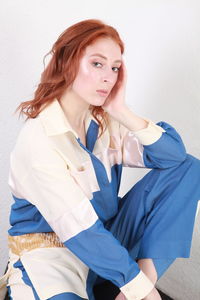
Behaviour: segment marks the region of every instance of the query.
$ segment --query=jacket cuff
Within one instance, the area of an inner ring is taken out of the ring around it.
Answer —
[[[127,300],[140,300],[142,299],[149,294],[154,287],[154,285],[150,280],[144,273],[141,269],[140,271],[136,277],[130,281],[125,285],[121,287],[120,288],[121,291],[125,296]]]
[[[144,118],[148,123],[148,125],[146,128],[136,131],[129,131],[128,134],[130,136],[136,136],[140,142],[140,143],[144,145],[148,145],[152,144],[158,140],[162,135],[162,132],[166,132],[161,126],[157,125],[152,121],[148,119]]]

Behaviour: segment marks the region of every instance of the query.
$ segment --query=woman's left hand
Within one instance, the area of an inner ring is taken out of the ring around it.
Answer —
[[[116,83],[111,91],[109,95],[106,99],[104,103],[101,107],[112,116],[113,115],[114,117],[115,112],[117,113],[121,111],[125,106],[126,108],[125,99],[125,94],[127,78],[127,73],[124,61],[122,58],[122,63],[120,67],[118,78]]]

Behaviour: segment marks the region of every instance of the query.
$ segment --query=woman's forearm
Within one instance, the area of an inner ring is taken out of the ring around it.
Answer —
[[[145,128],[148,126],[148,122],[142,118],[137,115],[127,107],[122,108],[119,112],[115,112],[112,114],[113,118],[114,118],[122,124],[127,128],[132,131],[137,131]]]

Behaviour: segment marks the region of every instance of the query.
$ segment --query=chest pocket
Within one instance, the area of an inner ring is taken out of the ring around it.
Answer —
[[[93,166],[92,161],[89,160],[84,163],[82,163],[79,167],[75,168],[69,168],[70,175],[72,176],[74,180],[77,184],[83,191],[90,200],[93,198],[93,193],[100,190],[96,176],[95,171]]]

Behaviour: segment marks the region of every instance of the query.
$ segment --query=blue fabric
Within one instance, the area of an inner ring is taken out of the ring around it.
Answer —
[[[127,252],[127,249],[121,246],[120,242],[116,239],[114,239],[112,234],[104,228],[103,223],[98,219],[95,224],[88,229],[81,232],[72,238],[64,242],[65,246],[69,249],[87,265],[91,269],[98,272],[99,275],[111,281],[116,285],[120,287],[131,280],[138,274],[140,270],[136,262],[130,258]]]
[[[94,146],[97,139],[99,126],[96,122],[93,121],[95,120],[91,120],[90,125],[87,131],[86,138],[86,147],[89,151],[93,152]],[[80,139],[79,140],[80,142]]]
[[[166,132],[162,134],[159,140],[150,145],[144,145],[143,157],[144,163],[147,168],[155,168],[164,169],[174,167],[178,165],[181,162],[185,160],[187,155],[186,150],[181,137],[175,129],[169,124],[165,122],[161,121],[155,124],[163,128]]]
[[[89,296],[89,300],[95,300],[95,297],[93,292],[93,288],[98,277],[96,273],[93,270],[89,269],[89,270],[86,283],[86,287],[87,295]],[[105,282],[105,279],[104,280]]]
[[[106,178],[104,177],[108,175],[105,175],[105,168],[100,169],[99,165],[99,161],[93,161],[93,163],[95,167],[96,172],[98,172],[98,175],[96,174],[98,181],[98,182],[100,189],[99,191],[93,193],[93,199],[91,200],[91,204],[92,204],[99,218],[103,223],[116,215],[118,211],[118,204],[120,197],[117,195],[120,184],[121,173],[122,165],[114,165],[111,169],[111,173],[112,179],[110,183],[109,182],[107,178],[103,183],[101,178]]]
[[[9,300],[13,300],[11,293],[11,289],[10,286],[7,286],[8,296]]]
[[[194,224],[198,201],[200,198],[200,160],[187,153],[186,159],[178,166],[168,169],[154,169],[149,172],[128,191],[121,199],[119,205],[119,211],[117,215],[106,223],[105,227],[120,241],[123,246],[127,248],[132,258],[136,260],[142,258],[152,258],[154,262],[159,278],[177,257],[183,257],[188,258],[190,254]]]
[[[22,199],[18,198],[12,194],[12,196],[15,202],[12,204],[11,208],[10,219],[10,223],[12,227],[8,230],[8,233],[12,236],[20,235],[28,233],[41,232],[52,232],[52,229],[35,206],[25,199]]]

